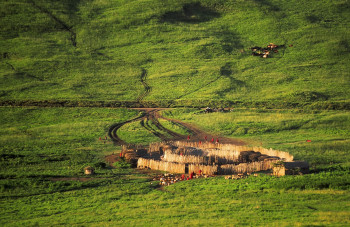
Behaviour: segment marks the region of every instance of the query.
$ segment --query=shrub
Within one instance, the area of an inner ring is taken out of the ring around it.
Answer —
[[[127,162],[124,158],[121,158],[121,159],[113,164],[115,167],[124,169],[131,168],[131,164]]]
[[[93,167],[101,169],[104,168],[106,168],[107,164],[104,162],[97,162],[93,164]]]

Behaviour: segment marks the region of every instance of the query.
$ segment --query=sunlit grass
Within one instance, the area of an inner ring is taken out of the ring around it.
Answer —
[[[2,129],[0,131],[1,139],[0,137],[2,159],[1,166],[1,174],[5,176],[28,175],[36,176],[49,175],[55,176],[56,175],[80,175],[84,166],[101,161],[104,154],[117,149],[110,140],[105,142],[104,138],[108,133],[108,129],[113,123],[122,122],[137,115],[139,113],[133,110],[117,109],[78,108],[71,109],[67,108],[3,108],[0,109]],[[103,140],[99,140],[100,136]]]
[[[186,181],[166,187],[163,191],[154,189],[158,182],[151,183],[148,178],[139,173],[131,175],[132,169],[96,168],[96,174],[88,181],[69,180],[70,177],[85,177],[81,171],[85,166],[103,162],[103,156],[116,152],[119,148],[103,138],[111,124],[135,118],[139,113],[133,110],[86,108],[1,108],[1,148],[0,173],[2,177],[0,181],[0,201],[1,224],[9,226],[14,225],[74,225],[80,223],[86,225],[139,225],[140,222],[155,225],[233,225],[286,225],[299,222],[318,225],[347,225],[349,193],[348,162],[348,145],[347,140],[315,142],[295,141],[303,138],[299,133],[304,131],[312,135],[318,135],[330,124],[333,129],[346,131],[347,123],[347,115],[340,111],[311,113],[293,111],[259,110],[236,110],[230,113],[204,115],[193,109],[175,109],[163,113],[168,117],[176,117],[189,121],[198,121],[197,125],[206,124],[206,118],[216,117],[221,123],[246,124],[247,118],[251,125],[259,125],[259,121],[264,121],[264,127],[279,130],[275,132],[240,135],[244,140],[253,142],[259,139],[266,145],[270,144],[292,153],[311,162],[322,173],[299,176],[290,176],[279,178],[268,176],[251,177],[240,180],[226,180],[222,177]],[[159,141],[152,133],[141,126],[140,121],[135,121],[125,125],[118,130],[118,136],[131,143]],[[298,129],[289,130],[279,126],[282,121],[290,121],[292,125],[303,119],[302,115],[309,121]],[[179,133],[184,129],[160,119],[162,125]],[[66,180],[53,182],[51,178],[66,178]],[[263,120],[256,115],[264,114]],[[341,219],[331,218],[331,214]],[[331,157],[334,164],[328,163]],[[342,123],[333,122],[342,119]]]
[[[187,129],[180,125],[170,121],[162,119],[159,119],[159,122],[166,128],[172,131],[182,135],[188,135],[189,133],[189,131]]]
[[[7,1],[1,3],[2,9],[0,52],[2,56],[0,64],[1,100],[15,99],[48,100],[64,99],[73,100],[122,100],[135,101],[145,91],[139,79],[143,68],[147,71],[147,83],[153,89],[144,99],[149,101],[166,100],[224,100],[249,102],[254,101],[268,101],[275,105],[286,102],[348,101],[349,55],[349,32],[347,28],[349,23],[347,3],[342,0],[327,2],[310,1],[306,3],[273,0],[260,2],[254,1],[186,1],[161,3],[156,1],[141,2],[67,1],[33,1],[45,11],[40,10],[27,1]],[[286,46],[271,58],[263,59],[251,55],[250,46],[267,46],[270,42]],[[188,6],[194,7],[193,17],[184,20],[183,7]],[[76,48],[72,44],[70,32],[63,29],[61,23],[66,24],[76,35]],[[50,14],[56,17],[60,23],[50,18]],[[171,18],[172,12],[179,16]],[[203,8],[209,12],[203,13]]]
[[[148,130],[141,125],[141,121],[136,121],[123,125],[118,131],[118,136],[123,140],[128,143],[133,144],[148,144],[152,142],[158,142],[161,140],[153,134],[152,135],[152,131]]]

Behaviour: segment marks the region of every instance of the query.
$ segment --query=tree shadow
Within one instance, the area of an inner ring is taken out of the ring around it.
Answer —
[[[219,13],[207,7],[203,6],[202,6],[200,2],[196,2],[194,3],[190,3],[184,4],[181,10],[175,11],[169,11],[163,14],[160,19],[161,22],[165,22],[176,23],[180,22],[191,23],[197,23],[206,22],[218,17],[221,17]]]
[[[348,40],[344,39],[343,39],[339,42],[339,46],[338,44],[340,51],[340,53],[350,53],[350,46]]]
[[[65,31],[69,32],[71,36],[70,39],[74,47],[77,47],[76,37],[76,33],[72,29],[73,26],[68,25],[65,21],[61,20],[60,18],[53,14],[53,12],[40,5],[39,5],[33,0],[28,0],[29,3],[33,5],[32,6],[40,11],[40,12],[44,13],[50,18],[56,22],[56,25],[58,25],[64,29]],[[78,10],[78,9],[75,5],[76,10]],[[75,0],[74,2],[76,2]],[[71,13],[70,15],[72,15]]]
[[[322,20],[320,18],[314,15],[308,15],[307,17],[306,15],[306,20],[310,23],[318,23]]]
[[[225,77],[229,79],[230,80],[229,87],[228,87],[225,89],[217,92],[218,95],[223,96],[239,87],[245,87],[246,85],[247,84],[243,81],[236,79],[232,76],[233,74],[232,67],[230,63],[226,63],[225,65],[220,68],[220,73],[221,77]]]
[[[65,11],[71,18],[77,16],[77,11],[78,13],[79,9],[78,7],[81,1],[82,0],[60,0],[59,2],[63,7]]]
[[[280,7],[277,6],[273,4],[266,0],[254,0],[254,2],[255,2],[261,6],[261,7],[265,7],[268,11],[271,11],[276,12],[281,11]]]
[[[343,3],[338,4],[337,11],[340,13],[349,13],[350,11],[350,2],[348,1],[346,1]]]
[[[217,38],[221,40],[221,44],[223,49],[224,50],[229,53],[230,53],[235,50],[244,48],[243,44],[242,44],[240,36],[236,33],[232,31],[231,31],[227,28],[221,28],[220,30],[212,32],[212,35],[217,37]]]

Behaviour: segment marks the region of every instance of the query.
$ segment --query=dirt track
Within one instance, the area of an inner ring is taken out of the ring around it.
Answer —
[[[159,111],[165,110],[161,108],[135,108],[143,112],[142,115],[133,119],[120,123],[115,124],[110,127],[109,131],[109,135],[116,145],[127,145],[127,143],[118,137],[117,132],[119,128],[126,124],[136,121],[140,121],[142,126],[151,133],[159,138],[163,141],[186,140],[188,139],[187,135],[181,135],[166,128],[160,124],[158,119],[164,119],[172,122],[176,124],[180,125],[185,128],[189,131],[191,136],[189,141],[205,141],[205,137],[209,141],[214,138],[214,140],[219,139],[219,143],[225,143],[239,145],[244,145],[245,143],[240,140],[229,138],[207,133],[201,130],[194,125],[177,120],[164,117],[160,115]],[[154,127],[150,127],[152,123]],[[157,130],[153,129],[156,128]]]

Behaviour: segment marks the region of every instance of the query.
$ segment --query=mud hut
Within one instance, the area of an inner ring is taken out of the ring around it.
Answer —
[[[95,169],[93,167],[89,166],[88,166],[84,168],[84,171],[85,175],[93,175],[95,173]]]
[[[138,156],[137,155],[136,151],[133,149],[129,149],[125,151],[123,151],[123,156],[127,162],[129,162],[132,166],[136,167],[137,163]]]
[[[309,165],[307,162],[301,161],[296,161],[294,162],[278,162],[274,164],[273,169],[273,175],[276,176],[294,175],[301,174],[305,174],[309,173]]]

